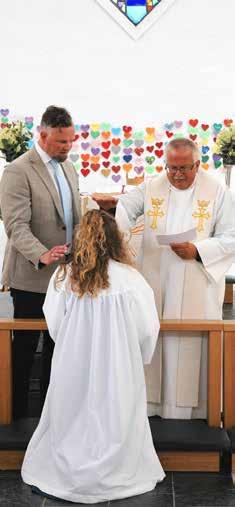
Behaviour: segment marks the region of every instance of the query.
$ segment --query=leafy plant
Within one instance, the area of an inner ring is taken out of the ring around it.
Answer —
[[[230,127],[223,130],[218,134],[215,144],[215,153],[222,156],[224,164],[231,164],[231,165],[235,164],[235,125],[231,125]]]
[[[32,138],[33,135],[23,122],[17,122],[9,125],[9,124],[5,127],[0,130],[0,150],[5,156],[7,162],[11,162],[18,157],[24,153],[29,149],[29,142]]]

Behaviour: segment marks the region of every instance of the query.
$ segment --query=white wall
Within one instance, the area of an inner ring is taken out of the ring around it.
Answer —
[[[10,0],[1,3],[1,64],[0,107],[8,107],[15,116],[32,115],[38,119],[47,105],[51,103],[68,106],[77,122],[108,120],[117,124],[129,122],[136,125],[157,124],[162,121],[198,117],[203,121],[221,121],[224,117],[235,117],[234,56],[234,34],[235,0],[176,0],[172,7],[160,18],[140,40],[134,42],[94,0],[51,0],[29,1]]]

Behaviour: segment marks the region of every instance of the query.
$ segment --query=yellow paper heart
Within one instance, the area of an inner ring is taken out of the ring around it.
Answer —
[[[94,131],[98,131],[100,128],[100,124],[96,123],[92,124],[91,125],[91,130]]]
[[[145,142],[150,144],[155,141],[155,136],[153,135],[147,135],[147,137],[146,135],[144,139],[145,141]]]

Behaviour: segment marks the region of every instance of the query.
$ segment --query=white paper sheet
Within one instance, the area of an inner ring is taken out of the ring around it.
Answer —
[[[196,228],[193,228],[188,230],[181,233],[176,234],[164,235],[156,235],[156,238],[158,242],[158,244],[163,245],[168,245],[172,243],[180,243],[193,241],[196,237]]]

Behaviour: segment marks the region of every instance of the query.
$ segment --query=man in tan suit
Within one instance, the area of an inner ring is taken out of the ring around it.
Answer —
[[[75,138],[75,132],[71,116],[65,109],[50,105],[42,116],[39,139],[34,148],[28,151],[6,167],[1,181],[0,192],[0,202],[3,220],[8,238],[3,267],[2,283],[10,287],[14,305],[14,318],[43,318],[42,308],[49,281],[60,260],[67,254],[72,240],[73,227],[79,222],[80,214],[80,201],[77,174],[71,163],[66,160]],[[29,379],[34,356],[38,344],[39,332],[26,331],[18,331],[14,333],[13,348],[13,418],[24,417],[27,413],[27,403]],[[41,390],[42,404],[44,400],[49,382],[51,358],[53,351],[53,343],[47,331],[44,336],[42,359]]]

